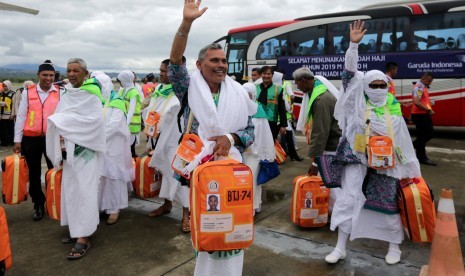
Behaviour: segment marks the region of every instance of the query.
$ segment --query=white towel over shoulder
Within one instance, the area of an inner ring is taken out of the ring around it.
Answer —
[[[187,169],[190,173],[200,162],[202,158],[213,153],[213,148],[216,142],[208,141],[208,138],[224,135],[228,133],[234,133],[247,127],[248,117],[254,115],[257,107],[251,102],[245,89],[237,82],[226,76],[225,80],[221,83],[221,89],[219,97],[218,108],[216,107],[210,90],[200,71],[198,70],[191,75],[189,86],[188,100],[190,108],[199,123],[198,133],[204,144],[204,147],[201,153],[197,155],[195,160],[188,165]],[[241,162],[242,158],[239,151],[235,147],[231,147],[229,156]]]

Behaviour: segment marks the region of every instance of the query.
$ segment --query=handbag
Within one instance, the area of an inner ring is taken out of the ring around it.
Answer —
[[[368,168],[362,187],[362,190],[366,198],[366,200],[364,204],[364,208],[374,211],[380,212],[386,214],[395,214],[399,213],[397,201],[398,195],[399,179],[385,175],[386,174],[379,174],[376,170],[372,168]]]
[[[265,183],[275,178],[280,175],[280,171],[279,169],[276,161],[270,162],[267,160],[260,160],[260,167],[259,172],[257,178],[257,184],[260,185]]]

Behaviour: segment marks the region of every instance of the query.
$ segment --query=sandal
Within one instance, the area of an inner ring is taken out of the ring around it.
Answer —
[[[62,238],[61,241],[64,244],[70,244],[75,243],[77,242],[77,238],[65,237],[66,238]]]
[[[82,258],[87,252],[90,248],[91,246],[90,242],[84,243],[76,242],[75,244],[68,254],[67,257],[68,260],[76,260]]]
[[[181,230],[184,233],[189,233],[191,232],[190,225],[190,220],[188,219],[182,219]]]
[[[154,210],[149,213],[148,212],[148,217],[153,218],[155,218],[171,212],[171,209],[169,209],[167,210],[165,206],[164,208],[164,204],[157,209]]]

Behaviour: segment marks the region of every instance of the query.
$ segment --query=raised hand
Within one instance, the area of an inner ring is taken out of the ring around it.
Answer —
[[[350,24],[350,41],[354,43],[359,43],[362,39],[364,35],[367,31],[367,29],[364,29],[365,23],[364,21],[357,20],[352,24]]]
[[[200,3],[201,5],[201,0],[185,0],[184,3],[183,18],[184,20],[193,21],[199,17],[203,15],[203,13],[209,8],[205,7],[199,10]]]

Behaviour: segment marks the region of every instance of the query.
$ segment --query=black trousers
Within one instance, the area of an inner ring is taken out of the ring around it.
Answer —
[[[45,137],[40,136],[36,137],[23,136],[21,146],[21,150],[22,154],[25,158],[29,169],[29,193],[35,206],[42,205],[45,203],[45,196],[42,190],[41,183],[41,168],[42,156],[44,156],[49,170],[53,167],[52,163],[46,155],[46,148]]]
[[[433,127],[432,116],[427,114],[411,114],[411,118],[416,127],[416,139],[413,143],[415,150],[416,148],[416,153],[417,157],[420,161],[428,159],[425,148],[428,141],[432,139],[434,130]]]
[[[0,141],[2,146],[8,146],[13,144],[14,136],[14,120],[4,119],[0,119]]]
[[[281,134],[281,139],[280,143],[283,148],[289,156],[293,158],[297,158],[298,157],[297,150],[296,152],[293,136],[292,131],[286,130],[286,134],[285,137],[282,137],[283,135]]]
[[[270,128],[271,131],[273,136],[273,139],[276,140],[278,136],[280,129],[280,128],[277,122],[269,121],[268,121]]]

